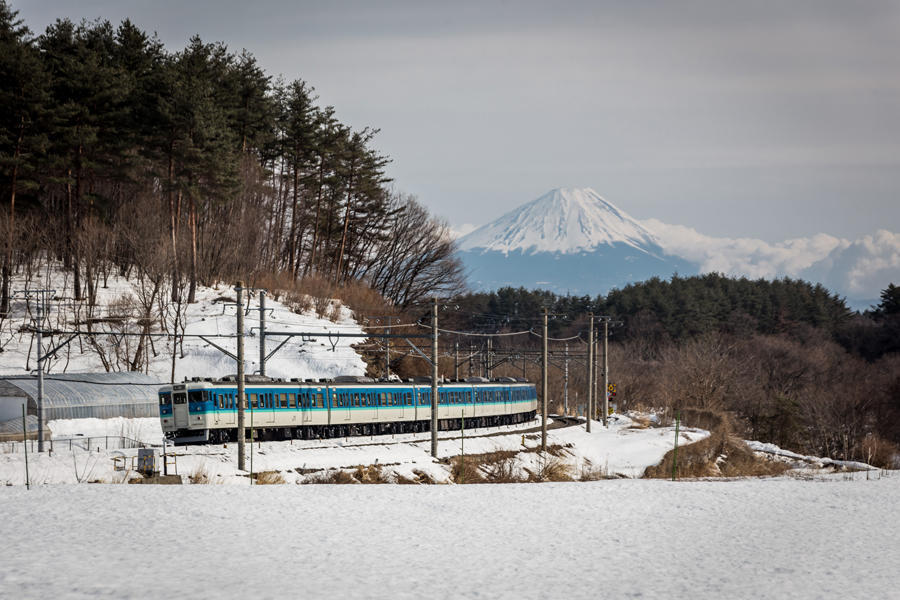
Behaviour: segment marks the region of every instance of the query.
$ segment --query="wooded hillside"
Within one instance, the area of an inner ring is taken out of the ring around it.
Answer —
[[[295,279],[312,276],[337,284],[361,280],[401,307],[428,293],[457,289],[463,278],[445,224],[435,219],[413,198],[394,192],[384,169],[391,159],[372,147],[377,128],[354,129],[338,120],[334,107],[319,105],[313,88],[307,82],[272,80],[249,52],[233,53],[222,42],[208,43],[195,36],[183,50],[172,52],[129,20],[121,23],[58,21],[34,37],[5,0],[0,0],[0,186],[4,216],[0,225],[4,239],[0,315],[9,311],[9,274],[40,258],[57,260],[74,275],[76,297],[92,303],[98,283],[108,270],[168,279],[167,293],[193,302],[197,283],[278,274]]]
[[[584,369],[589,312],[610,317],[610,380],[616,384],[619,410],[639,407],[664,411],[667,419],[677,410],[688,408],[734,413],[741,435],[808,454],[868,461],[894,467],[900,464],[900,289],[891,283],[882,293],[880,305],[863,314],[851,313],[843,299],[816,285],[794,280],[747,280],[712,274],[634,283],[604,296],[559,296],[546,291],[508,288],[459,296],[441,316],[448,330],[504,334],[525,331],[525,336],[496,336],[488,354],[484,338],[459,338],[463,357],[477,351],[477,359],[497,363],[494,374],[521,375],[523,367],[531,379],[540,380],[539,364],[522,362],[517,356],[538,356],[543,309],[548,308],[551,351],[556,351],[549,371],[554,404],[560,410],[560,396],[567,392],[571,408],[585,403],[587,381]],[[563,363],[568,364],[568,378],[564,378]],[[603,329],[597,322],[595,336]]]

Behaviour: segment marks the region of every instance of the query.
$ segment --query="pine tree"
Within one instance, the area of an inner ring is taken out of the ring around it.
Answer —
[[[16,198],[19,190],[36,188],[35,174],[38,156],[46,142],[43,129],[48,99],[47,80],[38,54],[32,42],[31,33],[5,0],[0,0],[0,170],[5,199],[9,201],[0,287],[0,318],[8,315],[10,299],[10,281],[16,241]]]

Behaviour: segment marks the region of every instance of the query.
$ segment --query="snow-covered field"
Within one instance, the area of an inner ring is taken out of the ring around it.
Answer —
[[[896,499],[900,493],[900,475],[873,481],[801,481],[786,479],[686,482],[626,479],[579,483],[449,486],[154,486],[108,485],[1,487],[0,597],[5,598],[581,598],[690,598],[694,600],[732,598],[897,598],[900,581]]]

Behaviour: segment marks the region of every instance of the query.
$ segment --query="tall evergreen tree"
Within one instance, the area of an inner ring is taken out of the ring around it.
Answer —
[[[2,178],[3,200],[9,202],[6,218],[6,238],[3,250],[2,273],[0,283],[0,317],[8,315],[10,299],[10,282],[15,248],[17,240],[15,219],[17,193],[22,189],[31,189],[37,185],[34,178],[37,155],[41,150],[46,140],[41,127],[48,101],[47,80],[38,54],[32,42],[30,30],[17,18],[17,14],[5,0],[0,0],[0,171]]]

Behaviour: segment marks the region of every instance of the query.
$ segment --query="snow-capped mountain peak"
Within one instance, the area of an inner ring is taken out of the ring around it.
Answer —
[[[506,254],[512,251],[529,252],[577,253],[593,250],[602,245],[623,244],[648,253],[658,251],[658,243],[653,234],[636,220],[589,188],[557,188],[479,228],[459,240],[459,248],[464,251],[494,251]]]

